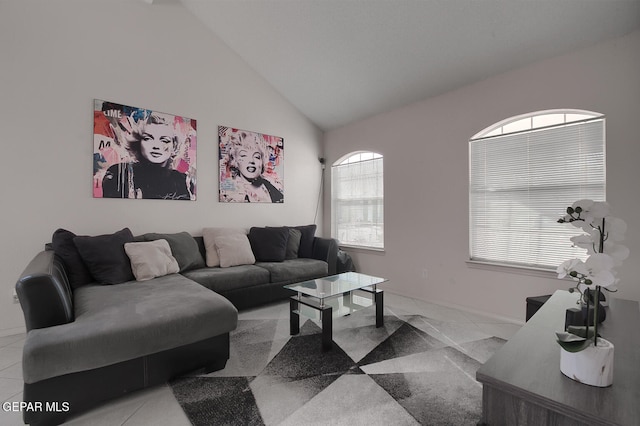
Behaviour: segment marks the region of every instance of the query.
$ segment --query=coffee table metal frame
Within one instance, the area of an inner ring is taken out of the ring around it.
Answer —
[[[297,335],[300,331],[300,304],[319,311],[322,330],[322,347],[323,351],[331,350],[333,343],[332,333],[333,315],[333,307],[325,302],[342,296],[346,297],[351,306],[354,291],[361,291],[371,294],[376,308],[376,328],[382,327],[384,323],[383,314],[383,290],[376,287],[388,280],[354,272],[348,272],[331,276],[283,286],[298,294],[290,297],[290,335]]]

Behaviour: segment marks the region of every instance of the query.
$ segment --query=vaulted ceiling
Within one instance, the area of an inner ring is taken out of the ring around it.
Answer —
[[[179,0],[181,4],[198,18],[277,90],[323,130],[330,130],[360,119],[449,91],[503,72],[628,33],[640,27],[640,0],[211,0]]]

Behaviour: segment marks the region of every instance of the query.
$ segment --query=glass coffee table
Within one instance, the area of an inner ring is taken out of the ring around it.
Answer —
[[[347,272],[340,274],[288,285],[283,287],[298,293],[290,298],[290,334],[295,335],[299,334],[301,314],[308,317],[320,320],[322,328],[322,349],[326,351],[332,349],[332,326],[333,318],[348,315],[360,309],[375,305],[376,311],[376,328],[383,327],[383,290],[376,287],[388,280],[355,272]]]

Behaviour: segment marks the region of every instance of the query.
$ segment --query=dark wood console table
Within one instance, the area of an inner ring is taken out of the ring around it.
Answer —
[[[615,344],[613,386],[601,388],[581,384],[566,377],[560,372],[560,347],[556,342],[555,331],[563,330],[566,308],[575,307],[577,295],[559,289],[518,332],[477,371],[476,378],[483,386],[483,412],[480,424],[501,425],[640,425],[640,312],[638,302],[611,298],[606,319],[599,329],[600,335]]]

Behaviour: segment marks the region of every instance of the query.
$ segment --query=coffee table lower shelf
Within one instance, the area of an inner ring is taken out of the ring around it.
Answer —
[[[300,304],[309,307],[318,311],[320,316],[322,332],[322,350],[327,351],[331,350],[333,346],[333,307],[324,303],[324,299],[317,299],[313,297],[303,295],[299,293],[298,295],[290,297],[290,335],[298,335],[300,331]],[[375,288],[370,288],[364,287],[357,290],[372,294],[376,310],[376,327],[380,329],[384,324],[383,309],[384,305],[383,290]],[[351,301],[353,292],[345,292],[341,296],[348,296]]]

